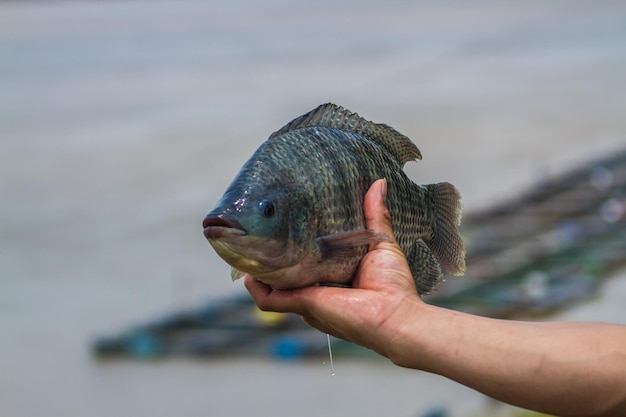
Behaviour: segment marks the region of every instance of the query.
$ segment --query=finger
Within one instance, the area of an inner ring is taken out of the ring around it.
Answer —
[[[321,321],[313,317],[309,316],[302,316],[303,321],[308,325],[320,331],[320,332],[330,334],[336,337],[338,337],[331,328]]]
[[[383,179],[373,183],[366,195],[364,202],[364,212],[367,228],[379,233],[385,233],[390,240],[379,241],[370,245],[370,250],[360,263],[353,285],[359,288],[378,289],[389,289],[392,282],[394,289],[396,284],[409,286],[414,285],[411,273],[405,255],[395,239],[391,222],[391,216],[386,204],[387,181]]]
[[[386,179],[379,179],[372,184],[366,194],[364,201],[364,214],[367,228],[377,232],[386,234],[394,244],[395,242],[395,238],[393,232],[390,213],[386,205],[387,183]]]
[[[273,301],[276,298],[273,294],[274,290],[268,285],[257,280],[247,273],[244,277],[244,285],[259,308],[264,311],[280,311]]]
[[[259,281],[248,274],[244,278],[244,284],[246,288],[259,308],[264,311],[287,312],[295,312],[299,314],[303,314],[302,305],[298,300],[297,290],[290,291],[286,290],[273,290],[270,286]]]

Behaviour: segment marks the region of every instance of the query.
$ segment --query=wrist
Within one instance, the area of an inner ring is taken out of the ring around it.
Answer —
[[[395,364],[399,366],[423,370],[428,370],[429,354],[433,337],[436,337],[434,323],[438,323],[436,307],[426,304],[420,298],[416,297],[403,301],[394,315],[385,326],[386,334],[383,335],[382,340],[386,341],[382,354],[387,357]]]

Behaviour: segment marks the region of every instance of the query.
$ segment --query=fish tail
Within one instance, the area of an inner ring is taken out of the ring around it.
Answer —
[[[445,182],[433,184],[427,186],[431,199],[434,204],[434,220],[431,227],[430,239],[427,243],[440,263],[443,270],[449,274],[454,275],[463,275],[466,269],[465,260],[465,248],[458,229],[461,219],[463,206],[462,206],[460,193],[452,184]]]

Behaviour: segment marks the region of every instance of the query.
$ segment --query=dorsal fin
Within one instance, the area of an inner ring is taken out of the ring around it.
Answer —
[[[395,157],[402,167],[406,162],[422,159],[420,151],[411,140],[388,125],[373,123],[342,107],[331,103],[327,103],[319,106],[315,109],[293,120],[270,136],[270,140],[291,130],[307,127],[329,127],[361,134],[382,146]]]

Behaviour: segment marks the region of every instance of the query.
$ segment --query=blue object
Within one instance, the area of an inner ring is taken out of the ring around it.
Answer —
[[[163,350],[163,347],[158,337],[152,333],[144,331],[139,331],[132,334],[128,339],[126,343],[126,349],[131,355],[139,357],[153,357],[162,354]]]
[[[299,338],[286,336],[274,339],[271,343],[270,348],[270,352],[272,356],[283,359],[289,359],[300,358],[306,354],[306,344]]]

